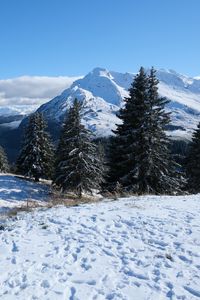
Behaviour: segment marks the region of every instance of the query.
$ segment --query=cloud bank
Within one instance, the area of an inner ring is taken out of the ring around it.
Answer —
[[[68,88],[74,81],[81,77],[67,77],[61,76],[57,77],[33,76],[24,76],[15,78],[12,79],[0,80],[0,107],[22,105],[39,106],[44,103],[48,101],[62,92],[63,90]]]

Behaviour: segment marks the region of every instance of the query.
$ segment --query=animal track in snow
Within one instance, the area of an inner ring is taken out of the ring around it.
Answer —
[[[132,295],[137,295],[140,300],[164,299],[179,300],[193,300],[194,297],[199,298],[199,290],[198,286],[200,266],[200,247],[199,238],[200,226],[199,222],[200,206],[198,196],[191,197],[187,202],[171,197],[152,197],[134,198],[135,205],[131,199],[123,199],[113,202],[105,202],[73,208],[61,207],[38,211],[28,214],[21,214],[17,220],[9,221],[7,228],[16,228],[11,231],[5,230],[0,233],[0,298],[15,300],[27,299],[28,295],[32,295],[32,299],[79,300],[103,300],[107,299],[122,300],[133,300]],[[48,229],[41,229],[41,223],[48,225]],[[142,209],[138,208],[138,201]],[[168,259],[170,256],[173,260]]]

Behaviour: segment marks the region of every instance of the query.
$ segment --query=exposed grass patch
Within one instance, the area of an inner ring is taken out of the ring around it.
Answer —
[[[53,192],[50,198],[50,201],[48,201],[46,206],[48,207],[52,207],[60,205],[63,205],[67,207],[76,206],[78,206],[82,204],[91,203],[95,203],[100,201],[100,199],[91,195],[84,195],[83,197],[79,198],[74,194],[65,194],[54,192]]]
[[[27,202],[23,202],[22,204],[15,207],[9,209],[1,215],[1,218],[11,217],[12,218],[23,212],[30,212],[36,209],[41,208],[51,208],[62,205],[66,207],[71,207],[78,206],[84,204],[91,203],[95,203],[100,201],[100,199],[96,197],[92,196],[86,195],[80,198],[73,194],[63,194],[55,192],[52,192],[49,196],[49,200],[43,201],[39,201],[27,200]]]

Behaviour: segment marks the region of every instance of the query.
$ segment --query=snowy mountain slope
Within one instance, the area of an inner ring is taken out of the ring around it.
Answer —
[[[124,89],[123,82],[124,84],[124,80],[119,81],[115,82],[115,77],[113,77],[111,73],[105,69],[101,68],[95,68],[93,71],[88,74],[83,78],[78,80],[73,83],[72,88],[75,87],[79,87],[92,93],[94,97],[99,97],[103,99],[107,102],[116,105],[120,106],[122,98],[122,97],[127,96],[127,94]],[[118,80],[120,78],[119,77],[120,73],[118,76]]]
[[[65,112],[72,104],[75,98],[83,102],[83,112],[82,119],[84,124],[95,132],[96,136],[107,136],[112,134],[112,129],[114,129],[116,123],[119,123],[119,119],[117,118],[116,114],[122,104],[123,99],[128,96],[128,92],[125,87],[130,86],[134,75],[128,74],[122,74],[115,72],[110,72],[105,69],[100,68],[96,68],[84,77],[74,82],[70,88],[66,90],[59,96],[47,103],[41,106],[38,110],[43,113],[47,120],[54,120],[57,122],[62,122]]]
[[[39,112],[43,112],[48,121],[62,123],[65,112],[71,105],[74,99],[77,98],[84,103],[83,118],[83,123],[93,130],[97,136],[106,136],[112,134],[112,130],[119,121],[115,114],[123,104],[123,99],[128,96],[128,90],[134,78],[134,74],[128,73],[122,73],[110,71],[102,68],[96,68],[84,77],[74,82],[71,87],[65,90],[62,94],[39,108]],[[159,86],[159,91],[160,95],[165,96],[171,101],[166,109],[171,112],[173,131],[169,134],[173,136],[190,137],[192,131],[196,126],[200,119],[200,80],[179,74],[174,71],[161,69],[157,71],[157,76],[160,81]]]
[[[67,208],[62,206],[49,209],[39,209],[29,213],[21,213],[13,219],[4,220],[0,232],[0,298],[6,300],[38,299],[71,300],[90,300],[94,299],[101,300],[109,299],[120,300],[186,299],[191,300],[200,299],[200,245],[199,240],[200,224],[199,220],[200,208],[199,194],[189,196],[146,196],[125,198],[114,201],[106,199],[102,202]],[[7,176],[4,186],[4,191],[0,191],[0,199],[5,196],[12,201],[10,195],[14,196],[13,201],[20,202],[20,197],[24,197],[28,183],[23,181],[19,186],[13,178]],[[41,185],[35,185],[34,190],[41,200],[43,196],[37,191]]]
[[[98,97],[94,97],[92,93],[77,86],[73,86],[72,88],[66,90],[59,96],[55,98],[47,104],[45,104],[38,109],[38,111],[42,112],[47,120],[54,120],[59,123],[62,123],[65,112],[72,104],[75,98],[76,98],[83,102],[83,123],[89,128],[100,136],[109,135],[112,128],[114,128],[115,124],[118,120],[116,114],[119,108],[112,104],[107,102],[102,98]]]

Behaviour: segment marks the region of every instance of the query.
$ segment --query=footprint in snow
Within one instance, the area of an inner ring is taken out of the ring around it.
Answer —
[[[84,262],[81,264],[81,268],[85,270],[86,271],[87,271],[93,267],[91,265]]]
[[[75,253],[71,253],[71,254],[66,256],[67,258],[67,263],[72,264],[76,262],[77,260],[77,254]]]
[[[47,281],[49,280],[43,280],[41,284],[41,287],[45,288],[49,288],[50,286],[49,282]]]
[[[12,242],[12,252],[18,252],[19,250],[15,242],[13,240]]]
[[[92,286],[96,285],[96,281],[94,280],[86,280],[88,281],[80,280],[73,280],[73,283],[78,284],[87,284]]]
[[[96,221],[97,216],[96,215],[92,215],[94,216],[91,216],[91,219],[93,222],[97,222]]]
[[[173,290],[174,287],[172,283],[170,282],[169,281],[166,285],[169,289],[169,290],[166,295],[168,297],[166,298],[173,299],[173,297],[175,294]]]
[[[71,295],[69,299],[70,300],[75,300],[75,299],[74,296],[75,298],[76,289],[73,287],[71,287]]]
[[[187,235],[191,235],[192,234],[192,230],[191,229],[187,229],[185,230]]]
[[[192,260],[188,259],[186,256],[180,255],[178,256],[179,258],[180,259],[186,263],[192,263]]]
[[[188,286],[183,286],[185,290],[186,290],[191,294],[196,297],[200,298],[200,291],[194,289]]]
[[[73,257],[75,263],[77,260],[77,254],[76,253],[72,253],[72,257]]]
[[[135,277],[142,280],[149,280],[149,276],[147,275],[136,273],[134,271],[125,269],[124,272],[124,274],[131,277]]]
[[[111,252],[105,249],[103,249],[103,252],[107,255],[113,257],[114,257],[114,254]]]
[[[200,265],[196,265],[195,267],[199,270],[200,270]]]
[[[13,264],[16,264],[16,258],[14,256],[11,260],[12,265]]]

